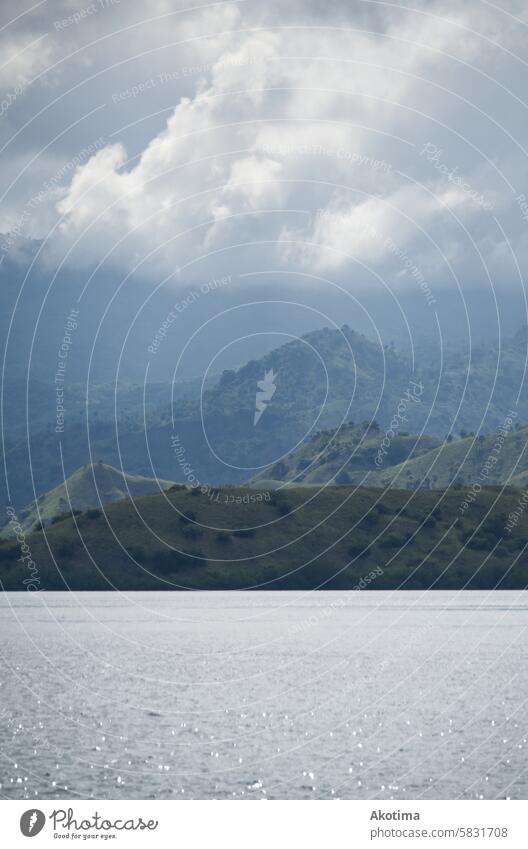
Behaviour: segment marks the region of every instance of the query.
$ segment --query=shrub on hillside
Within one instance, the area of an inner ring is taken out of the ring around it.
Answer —
[[[84,514],[85,517],[90,520],[94,520],[98,518],[102,515],[102,510],[99,508],[94,508],[87,510]]]

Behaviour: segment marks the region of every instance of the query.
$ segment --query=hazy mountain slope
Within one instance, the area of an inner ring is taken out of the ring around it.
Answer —
[[[386,350],[344,326],[341,331],[325,329],[308,334],[302,339],[283,345],[257,361],[252,361],[238,370],[225,372],[216,386],[204,396],[203,413],[204,429],[213,448],[227,463],[248,469],[264,465],[292,450],[312,433],[324,427],[335,427],[343,421],[370,420],[374,415],[384,422],[408,384],[411,373],[409,364],[392,350]],[[275,391],[256,427],[253,422],[258,384],[267,373],[274,376]]]
[[[327,328],[310,333],[298,340],[287,343],[258,360],[254,360],[236,371],[225,372],[219,383],[208,392],[204,400],[205,412],[229,414],[246,411],[252,415],[255,400],[256,384],[267,370],[277,375],[277,390],[270,408],[279,414],[323,409],[321,424],[338,424],[342,416],[347,416],[350,403],[350,415],[357,420],[370,417],[383,394],[383,383],[380,379],[384,373],[391,393],[403,386],[410,372],[408,363],[393,350],[381,347],[345,325],[340,331]]]
[[[345,325],[341,330],[325,329],[308,334],[300,340],[284,345],[257,361],[253,361],[235,372],[225,372],[218,384],[204,396],[204,416],[212,419],[215,415],[251,417],[257,381],[270,369],[276,374],[277,390],[261,422],[269,421],[269,430],[280,432],[281,419],[287,419],[297,433],[301,424],[312,423],[321,412],[314,429],[337,427],[342,420],[360,422],[375,419],[383,429],[387,428],[414,380],[422,386],[419,403],[407,404],[404,430],[414,433],[425,432],[444,439],[450,431],[457,435],[462,431],[491,432],[502,424],[509,410],[516,409],[518,422],[528,422],[528,393],[525,388],[528,362],[528,331],[524,326],[511,338],[465,350],[462,346],[447,353],[442,363],[437,356],[425,353],[413,364],[391,347],[381,347]]]
[[[119,421],[119,445],[113,421],[91,414],[89,435],[82,421],[68,421],[63,433],[56,434],[51,423],[46,431],[30,436],[31,458],[25,439],[9,449],[7,463],[12,502],[20,506],[32,499],[32,475],[38,493],[46,492],[62,480],[61,453],[67,475],[92,457],[113,465],[120,465],[138,474],[188,482],[192,478],[216,484],[241,482],[268,463],[292,450],[316,429],[338,425],[343,418],[370,419],[375,413],[385,422],[409,381],[409,365],[393,351],[387,351],[346,327],[342,333],[326,329],[308,334],[303,340],[286,344],[257,361],[252,361],[236,371],[224,371],[218,382],[203,393],[203,404],[189,395],[176,395],[172,422],[168,401],[163,409],[151,401],[147,410],[147,435],[142,423],[142,400],[138,398],[137,416],[129,416],[130,406],[125,406],[125,414]],[[256,427],[254,415],[258,385],[267,371],[274,371],[276,391]],[[174,438],[179,440],[179,457],[175,455]],[[8,502],[4,492],[3,505]]]
[[[197,379],[177,381],[173,384],[152,382],[146,385],[123,383],[94,384],[90,386],[87,403],[86,383],[69,383],[65,389],[67,404],[65,419],[66,424],[84,424],[88,411],[91,422],[115,422],[116,411],[123,426],[128,427],[133,423],[143,424],[143,408],[145,404],[149,418],[160,418],[170,410],[171,397],[182,406],[188,401],[199,399],[203,380]],[[10,447],[26,439],[28,429],[33,435],[54,427],[56,423],[56,393],[54,384],[31,379],[28,386],[25,380],[18,381],[6,380],[3,387],[3,414],[4,440]],[[213,386],[219,375],[212,375],[206,382],[206,386]]]
[[[345,326],[341,331],[326,329],[311,332],[301,339],[286,344],[236,370],[228,370],[198,398],[196,385],[176,394],[172,411],[167,387],[155,384],[146,405],[146,433],[143,421],[143,401],[137,387],[125,391],[117,431],[113,420],[105,418],[111,408],[108,390],[100,392],[101,405],[91,409],[89,435],[83,422],[68,420],[64,433],[55,435],[52,420],[45,431],[30,435],[31,457],[25,439],[5,446],[11,501],[19,507],[33,498],[32,474],[38,495],[56,486],[62,481],[61,452],[67,475],[93,458],[143,475],[184,482],[239,483],[257,475],[272,476],[271,468],[294,453],[318,431],[337,427],[343,422],[377,422],[385,432],[413,385],[420,387],[418,400],[407,405],[389,456],[384,461],[382,471],[371,483],[384,485],[387,463],[401,462],[413,445],[402,434],[425,432],[443,440],[449,431],[481,429],[483,433],[498,426],[518,400],[516,422],[528,422],[528,393],[522,391],[526,354],[526,330],[522,330],[498,349],[492,345],[472,350],[470,375],[463,353],[449,352],[441,370],[424,354],[415,367],[391,347],[384,348]],[[254,417],[260,382],[268,374],[271,394],[257,423]],[[458,459],[443,458],[432,485],[450,482],[449,466]],[[352,481],[362,480],[367,455],[356,451],[358,466],[348,470]],[[301,482],[319,482],[328,472],[330,480],[338,464],[321,473],[312,468]],[[422,466],[408,469],[402,485],[410,486],[420,478]],[[8,503],[7,492],[0,488],[0,507]],[[434,446],[421,437],[417,451]],[[68,411],[73,408],[68,394]],[[21,392],[19,407],[26,394]]]
[[[526,387],[528,360],[528,329],[522,326],[514,336],[502,339],[499,343],[494,340],[469,349],[460,345],[445,356],[442,366],[437,358],[432,359],[426,354],[418,360],[417,369],[424,386],[424,400],[430,414],[425,428],[428,432],[443,436],[451,429],[456,434],[463,430],[485,433],[500,427],[509,410],[516,410],[518,414],[517,421],[528,422],[528,394]],[[414,421],[409,424],[409,429],[417,430]]]

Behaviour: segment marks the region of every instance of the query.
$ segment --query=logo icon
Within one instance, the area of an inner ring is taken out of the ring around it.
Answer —
[[[33,837],[39,834],[45,825],[46,817],[44,813],[37,809],[30,809],[21,816],[20,823],[20,827],[22,834],[26,837]]]
[[[272,398],[276,390],[275,380],[277,375],[274,373],[273,369],[265,372],[263,380],[257,382],[258,389],[256,396],[254,419],[254,425],[255,427]]]

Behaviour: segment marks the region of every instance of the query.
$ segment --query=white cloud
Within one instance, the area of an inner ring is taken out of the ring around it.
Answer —
[[[366,26],[344,6],[335,6],[332,20],[295,3],[284,15],[279,7],[228,3],[135,27],[135,18],[118,20],[126,32],[127,51],[116,47],[115,68],[102,76],[106,93],[156,75],[148,64],[170,55],[172,69],[185,69],[169,114],[157,108],[170,89],[158,81],[146,96],[128,101],[138,129],[117,129],[105,148],[80,167],[60,194],[56,209],[63,218],[57,235],[49,245],[47,256],[55,262],[77,241],[70,261],[92,266],[108,251],[111,265],[128,270],[131,256],[140,258],[156,251],[143,271],[156,279],[204,255],[248,240],[267,243],[263,253],[285,266],[345,272],[352,258],[375,266],[391,260],[381,247],[388,238],[407,245],[424,257],[431,251],[431,268],[437,267],[434,242],[453,244],[453,212],[477,232],[484,245],[492,225],[490,212],[419,153],[432,138],[465,181],[492,199],[493,208],[510,213],[512,199],[487,163],[474,152],[477,142],[497,165],[512,160],[512,145],[498,127],[490,144],[476,133],[490,123],[471,103],[485,103],[488,90],[496,93],[496,86],[476,70],[491,62],[498,78],[507,79],[512,58],[489,42],[502,39],[513,49],[520,49],[516,22],[477,1],[468,4],[434,3],[416,11],[374,10]],[[107,64],[111,46],[122,42],[105,40],[105,28],[116,20],[95,14],[71,36],[80,41],[99,32],[103,37],[89,60],[97,69],[101,51]],[[160,1],[152,9],[153,18],[175,8]],[[136,140],[157,123],[150,139],[136,147]]]

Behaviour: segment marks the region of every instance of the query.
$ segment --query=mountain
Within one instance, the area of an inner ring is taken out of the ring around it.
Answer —
[[[144,404],[152,417],[169,410],[171,398],[183,407],[187,401],[199,399],[203,380],[195,379],[176,381],[172,384],[150,382],[146,391],[142,384],[122,383],[92,384],[87,394],[86,383],[71,383],[66,386],[67,402],[65,420],[67,424],[82,425],[88,417],[92,423],[116,421],[116,416],[122,428],[139,427],[143,426]],[[15,381],[8,379],[3,384],[3,412],[4,444],[11,447],[26,439],[27,433],[34,436],[46,431],[53,432],[56,422],[57,393],[55,385],[32,379],[27,384],[25,380]],[[219,375],[211,375],[205,382],[206,387],[213,386]]]
[[[451,433],[469,432],[488,433],[500,427],[509,410],[517,411],[517,421],[528,422],[528,393],[526,387],[528,356],[528,328],[524,325],[511,337],[478,345],[457,346],[442,357],[433,357],[425,352],[417,364],[417,372],[424,386],[424,399],[428,408],[426,431],[441,436]],[[412,420],[409,429],[420,430]]]
[[[38,495],[58,485],[63,477],[62,464],[67,475],[92,457],[112,465],[120,465],[137,474],[191,483],[195,480],[213,484],[240,483],[277,458],[293,450],[317,428],[337,426],[342,419],[379,417],[386,420],[412,375],[408,362],[391,349],[386,350],[346,327],[339,331],[323,329],[286,344],[236,370],[225,370],[215,384],[208,382],[202,396],[175,392],[171,411],[171,384],[165,386],[165,404],[161,403],[161,387],[147,385],[145,402],[131,389],[125,392],[123,403],[117,403],[117,423],[108,415],[108,391],[91,387],[90,395],[103,400],[99,407],[92,404],[81,418],[73,418],[74,406],[71,386],[65,389],[66,424],[62,432],[56,433],[52,413],[47,430],[28,433],[5,452],[11,502],[19,506],[33,498],[33,480]],[[268,372],[275,376],[274,395],[255,425],[255,409],[259,384]],[[20,417],[25,420],[25,390],[21,390]],[[132,399],[137,398],[137,408],[134,416]],[[4,492],[3,505],[10,500]],[[51,391],[47,399],[55,399]]]
[[[432,491],[377,490],[360,487],[293,488],[280,492],[258,491],[241,488],[197,489],[177,485],[165,493],[114,503],[78,516],[68,516],[25,539],[31,558],[21,561],[19,544],[14,540],[0,543],[0,578],[4,590],[22,590],[30,584],[32,590],[181,589],[241,589],[245,588],[286,589],[460,589],[525,588],[528,582],[528,566],[523,554],[528,533],[528,511],[519,510],[519,491],[486,487],[462,514],[460,490]],[[517,524],[507,521],[517,510]]]
[[[431,451],[375,473],[369,477],[369,485],[414,488],[420,487],[443,488],[453,485],[471,487],[473,483],[481,484],[506,485],[523,488],[528,478],[528,427],[514,426],[489,434],[476,437],[472,436],[444,443]]]
[[[231,476],[231,480],[243,479],[245,470],[266,465],[293,449],[317,429],[335,427],[341,422],[353,419],[357,421],[368,420],[375,416],[385,422],[400,392],[405,390],[412,373],[409,363],[390,348],[385,349],[345,326],[339,330],[322,329],[281,346],[258,360],[254,360],[235,371],[225,371],[216,385],[204,394],[201,414],[204,436],[203,450],[194,462],[203,464],[203,456],[207,457],[207,466],[202,473],[203,478],[222,482],[228,473],[226,466],[241,473]],[[255,418],[256,403],[261,391],[259,385],[266,375],[274,375],[274,393],[256,423]],[[220,462],[211,463],[211,448],[218,454]]]
[[[249,482],[251,486],[270,486],[274,488],[285,482],[296,486],[300,485],[345,484],[366,482],[369,486],[375,478],[376,458],[384,435],[376,423],[359,425],[348,423],[335,430],[324,430],[317,433],[306,443],[267,470],[253,477]],[[398,463],[426,455],[442,444],[437,437],[427,435],[417,436],[402,432],[396,434],[390,443],[385,459],[386,466],[391,469]]]
[[[151,383],[146,387],[134,384],[97,384],[90,386],[87,403],[86,384],[67,384],[64,390],[64,425],[57,429],[56,386],[33,380],[26,386],[26,381],[8,381],[4,384],[3,423],[3,450],[7,475],[0,482],[0,509],[11,503],[20,507],[40,495],[59,485],[65,477],[73,474],[81,464],[89,464],[94,459],[116,467],[123,466],[135,473],[152,478],[153,472],[145,445],[145,419],[151,435],[170,419],[170,397],[185,416],[188,404],[194,413],[202,386],[201,378],[173,383]],[[128,445],[127,464],[121,459],[120,438]],[[204,385],[212,386],[219,376],[211,375]],[[165,479],[170,477],[170,473],[158,477]]]
[[[320,430],[334,430],[342,424],[376,422],[384,433],[399,416],[391,451],[378,477],[385,486],[387,462],[402,462],[410,453],[413,464],[424,451],[454,434],[476,431],[484,436],[500,426],[509,410],[516,410],[516,422],[528,422],[528,399],[524,379],[528,340],[526,328],[500,344],[447,352],[439,364],[424,351],[416,363],[390,345],[373,342],[345,325],[340,330],[325,328],[309,333],[235,369],[225,369],[217,380],[202,387],[200,380],[182,390],[169,384],[146,384],[144,393],[136,386],[119,392],[115,419],[110,388],[90,387],[90,396],[101,402],[81,411],[82,394],[67,384],[65,388],[66,424],[63,432],[56,433],[50,403],[56,396],[39,388],[38,398],[46,397],[47,429],[24,432],[5,444],[8,491],[0,492],[0,506],[26,504],[33,498],[33,484],[38,495],[60,484],[64,473],[70,476],[81,463],[96,459],[140,475],[185,483],[238,484],[258,476],[263,479],[281,477],[271,470],[282,461],[290,474],[290,454],[299,462],[296,452]],[[352,482],[359,479],[372,445],[364,443],[354,452],[356,466],[350,469]],[[25,421],[25,388],[18,396],[19,421]],[[317,482],[325,477],[314,469],[307,472],[303,482]],[[438,470],[433,486],[449,482],[448,470]],[[420,478],[420,466],[409,470],[409,486]],[[423,433],[416,449],[404,433]],[[30,397],[28,411],[30,418],[37,416]]]
[[[276,487],[285,482],[290,485],[359,484],[382,488],[391,487],[411,489],[425,488],[444,489],[454,485],[471,487],[473,483],[497,485],[505,484],[522,489],[528,482],[528,427],[517,426],[510,416],[510,423],[492,434],[441,441],[434,437],[401,432],[388,439],[378,426],[346,426],[337,430],[318,433],[307,443],[272,468],[252,478],[249,485]],[[384,441],[389,444],[384,450]]]
[[[65,514],[70,515],[72,511],[84,512],[88,510],[100,508],[101,504],[106,504],[153,493],[168,489],[173,485],[172,481],[158,480],[125,473],[111,466],[101,463],[86,465],[80,468],[60,485],[37,499],[37,503],[33,503],[17,511],[18,522],[26,533],[34,529],[39,522],[46,526]],[[14,534],[12,527],[9,522],[4,525],[1,535],[6,538]]]

